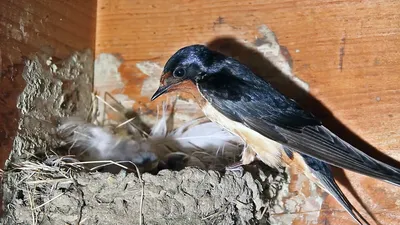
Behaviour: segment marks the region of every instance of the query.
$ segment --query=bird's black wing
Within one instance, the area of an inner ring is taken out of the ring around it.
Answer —
[[[239,122],[267,137],[289,147],[296,149],[299,152],[314,157],[327,163],[333,165],[384,180],[393,184],[400,185],[400,170],[377,160],[371,157],[352,146],[341,139],[324,127],[319,120],[309,113],[300,108],[293,100],[289,99],[271,87],[270,84],[248,71],[231,71],[226,69],[205,78],[197,83],[199,90],[209,103],[220,112],[232,120]],[[232,74],[234,73],[241,73],[241,78]]]

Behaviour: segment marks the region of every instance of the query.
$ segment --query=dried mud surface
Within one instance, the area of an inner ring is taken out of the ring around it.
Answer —
[[[7,224],[32,224],[33,218],[36,224],[139,224],[141,219],[143,224],[268,224],[265,218],[259,221],[264,208],[269,206],[265,199],[273,199],[267,194],[276,194],[275,186],[263,186],[259,180],[254,180],[250,173],[245,173],[242,177],[232,173],[228,173],[222,176],[218,173],[213,171],[207,171],[191,168],[187,168],[179,172],[164,170],[157,175],[143,174],[142,181],[133,173],[128,174],[120,173],[116,175],[105,173],[97,173],[91,174],[85,173],[75,174],[73,178],[55,183],[44,183],[36,185],[23,185],[28,191],[18,190],[11,205],[12,210],[6,219]],[[16,183],[28,175],[23,173],[14,173],[9,175],[5,183],[7,188]],[[278,185],[281,178],[278,174],[273,180],[264,175],[265,180]],[[40,210],[30,210],[39,207]],[[139,217],[142,210],[142,218]]]
[[[141,179],[134,173],[122,172],[118,174],[77,172],[69,169],[44,165],[41,160],[47,155],[52,155],[60,143],[54,136],[55,121],[65,116],[88,116],[91,107],[93,75],[93,57],[90,51],[74,53],[70,58],[54,62],[47,54],[34,54],[26,64],[23,75],[27,85],[18,102],[18,107],[22,113],[19,125],[19,132],[14,142],[14,147],[8,161],[2,184],[4,196],[4,214],[0,220],[0,224],[268,224],[268,213],[263,214],[280,200],[280,190],[288,188],[286,171],[275,172],[256,170],[257,177],[246,171],[242,176],[233,172],[221,173],[190,168],[179,171],[161,171],[156,175],[142,174]],[[25,170],[14,170],[22,164]]]
[[[93,68],[93,58],[92,54],[89,50],[80,53],[76,53],[66,60],[54,60],[48,55],[44,53],[38,53],[33,55],[25,63],[25,67],[22,75],[26,83],[26,87],[19,97],[17,104],[21,117],[18,126],[18,133],[14,141],[13,148],[9,159],[6,163],[6,167],[10,166],[10,162],[15,164],[30,158],[34,155],[43,154],[48,154],[58,146],[59,142],[54,138],[53,131],[57,120],[61,118],[74,115],[79,116],[87,116],[90,110],[92,98]]]

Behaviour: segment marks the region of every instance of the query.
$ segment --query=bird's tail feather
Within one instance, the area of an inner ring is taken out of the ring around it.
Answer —
[[[355,208],[349,201],[339,187],[333,178],[329,178],[324,176],[325,175],[320,175],[319,178],[320,181],[323,189],[336,199],[336,201],[349,213],[353,219],[357,221],[360,225],[369,225],[369,224],[365,219]],[[318,177],[317,173],[315,175]]]
[[[317,159],[304,155],[302,155],[303,159],[310,169],[312,174],[317,178],[320,186],[333,197],[334,197],[337,202],[342,206],[357,223],[361,225],[370,225],[365,219],[355,208],[346,197],[337,184],[334,179],[331,171],[329,165]]]

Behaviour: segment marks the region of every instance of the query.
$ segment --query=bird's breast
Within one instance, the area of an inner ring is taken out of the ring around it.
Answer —
[[[212,121],[219,124],[232,133],[237,135],[242,138],[249,148],[250,148],[256,153],[258,158],[266,164],[271,167],[278,168],[281,164],[281,156],[283,149],[282,145],[270,139],[251,129],[243,124],[239,122],[234,121],[228,118],[217,110],[207,101],[202,107],[204,114]]]

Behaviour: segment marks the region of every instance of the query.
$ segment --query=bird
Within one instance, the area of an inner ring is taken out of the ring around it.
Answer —
[[[335,180],[331,171],[331,165],[349,170],[399,186],[400,182],[400,169],[387,164],[368,155],[340,138],[323,125],[321,121],[310,112],[303,109],[292,99],[286,96],[273,87],[269,82],[256,75],[252,70],[235,59],[213,50],[204,45],[194,44],[179,49],[166,61],[160,80],[160,85],[151,98],[151,102],[164,94],[173,92],[188,93],[200,107],[207,118],[242,138],[246,145],[242,153],[241,160],[237,165],[246,165],[251,163],[255,160],[260,160],[272,168],[277,168],[283,165],[297,164],[308,178],[334,197],[358,224],[369,224],[353,206],[340,189]]]

